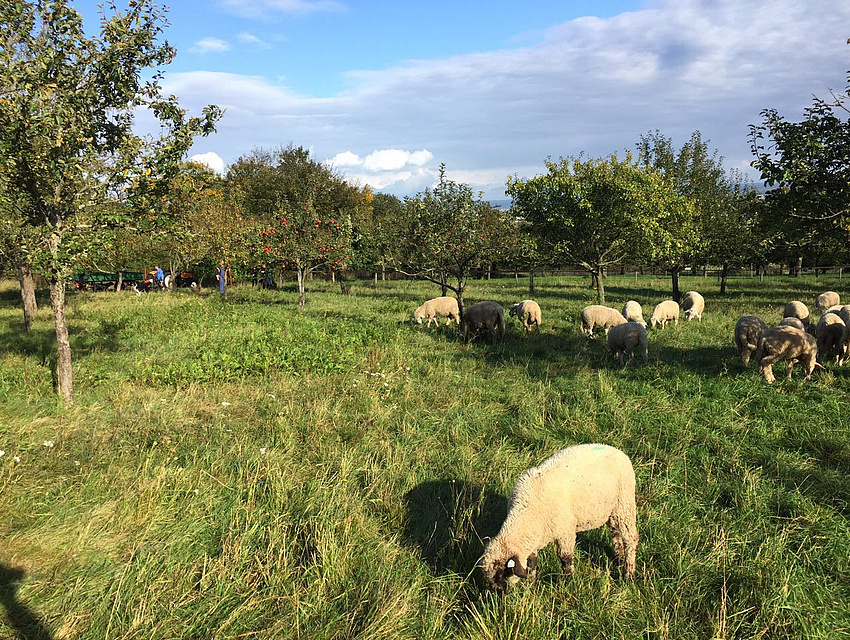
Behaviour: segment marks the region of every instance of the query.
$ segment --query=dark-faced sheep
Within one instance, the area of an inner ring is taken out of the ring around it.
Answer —
[[[595,328],[604,328],[606,335],[611,327],[625,323],[626,319],[620,312],[615,309],[601,305],[591,305],[583,308],[580,315],[581,319],[580,324],[581,331],[587,336],[592,337]]]
[[[843,340],[846,324],[837,313],[826,313],[820,319],[817,325],[815,334],[817,343],[818,359],[820,362],[837,361],[843,361],[845,350]]]
[[[767,329],[766,323],[757,315],[746,315],[739,318],[735,326],[734,336],[735,343],[739,354],[745,366],[748,365],[751,356],[759,350],[764,334]]]
[[[530,332],[533,326],[537,326],[538,332],[541,324],[541,310],[537,302],[530,300],[524,300],[511,306],[509,310],[509,316],[515,316],[521,323],[526,331]]]
[[[503,341],[505,333],[505,323],[503,307],[497,303],[492,301],[483,301],[474,304],[464,310],[464,336],[468,338],[470,332],[474,333],[480,330],[490,331],[493,344]]]
[[[788,362],[787,377],[791,378],[794,363],[799,362],[804,367],[806,379],[810,379],[812,373],[816,367],[820,365],[816,362],[817,352],[817,343],[814,337],[807,333],[793,327],[784,326],[780,327],[773,327],[766,330],[762,342],[762,356],[759,363],[759,369],[768,383],[773,383],[775,379],[772,370],[772,365],[780,361]]]
[[[499,532],[487,545],[480,565],[488,585],[502,592],[522,578],[532,577],[536,567],[538,551],[554,541],[564,572],[570,575],[574,572],[573,556],[577,532],[598,528],[607,524],[611,532],[615,554],[628,578],[633,578],[639,536],[636,523],[635,476],[629,456],[617,449],[603,444],[584,444],[566,448],[521,475],[512,491],[507,517]]]
[[[436,324],[439,324],[438,319],[443,317],[447,318],[446,325],[450,324],[452,320],[459,322],[459,309],[457,299],[449,296],[444,296],[432,299],[425,302],[414,311],[413,318],[418,324],[422,324],[423,319],[427,319],[427,326],[430,326],[432,321]]]

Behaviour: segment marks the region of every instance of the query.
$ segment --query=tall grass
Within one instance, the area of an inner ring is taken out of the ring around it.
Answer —
[[[583,278],[536,278],[536,295],[544,314],[542,332],[525,335],[514,322],[503,345],[460,341],[453,328],[424,329],[408,322],[414,307],[437,292],[423,282],[356,282],[346,297],[329,283],[314,281],[303,313],[292,291],[266,292],[238,289],[225,304],[217,296],[82,294],[72,299],[70,311],[77,405],[64,409],[53,394],[53,337],[49,311],[39,311],[32,334],[26,335],[13,288],[0,290],[0,540],[0,603],[6,613],[0,636],[48,638],[548,638],[560,637],[733,638],[844,638],[850,633],[850,523],[850,450],[847,417],[850,369],[830,367],[807,383],[797,376],[769,386],[736,358],[730,337],[737,316],[756,312],[770,323],[780,320],[783,303],[844,285],[836,280],[733,278],[728,296],[720,299],[714,279],[686,278],[682,285],[705,293],[705,319],[650,333],[650,365],[614,366],[601,339],[588,341],[577,332],[578,311],[594,297]],[[537,578],[501,598],[484,590],[474,567],[487,537],[495,534],[505,516],[509,491],[520,472],[566,445],[594,440],[621,447],[633,458],[638,480],[638,578],[631,584],[614,577],[610,539],[604,529],[580,534],[575,577],[565,579],[552,549],[542,552]],[[612,306],[637,298],[646,312],[668,294],[666,279],[614,275],[606,288]],[[527,297],[527,280],[472,281],[467,298],[513,302]]]

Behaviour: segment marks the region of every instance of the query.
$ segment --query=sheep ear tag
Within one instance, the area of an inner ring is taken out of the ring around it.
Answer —
[[[513,556],[506,564],[506,569],[510,569],[513,575],[517,576],[521,578],[527,577],[528,574],[526,569],[523,568],[516,556]]]

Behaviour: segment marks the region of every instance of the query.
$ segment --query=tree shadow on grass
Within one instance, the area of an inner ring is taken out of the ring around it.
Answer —
[[[458,480],[437,480],[421,483],[406,493],[404,497],[405,517],[404,542],[418,551],[422,559],[437,576],[451,572],[465,576],[472,573],[482,552],[486,539],[495,536],[507,515],[507,498],[490,490]]]
[[[25,573],[21,568],[13,568],[0,564],[0,602],[3,606],[8,624],[15,632],[15,638],[22,640],[52,640],[53,636],[43,622],[31,611],[29,607],[18,599],[17,594],[19,583],[23,580]]]
[[[56,345],[56,336],[54,328],[36,329],[26,333],[22,323],[19,330],[11,329],[0,333],[0,352],[38,358],[43,366],[55,359]],[[113,352],[120,350],[122,343],[122,335],[126,328],[126,320],[116,322],[103,320],[95,329],[86,329],[79,327],[69,327],[69,334],[72,352],[75,356],[86,355],[96,350]]]

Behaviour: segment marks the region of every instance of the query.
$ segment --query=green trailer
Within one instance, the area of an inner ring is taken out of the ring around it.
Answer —
[[[75,283],[77,289],[83,291],[98,291],[115,290],[120,277],[123,287],[130,287],[142,283],[147,279],[144,272],[136,271],[101,272],[103,271],[87,272],[82,270],[77,272],[74,279]]]

